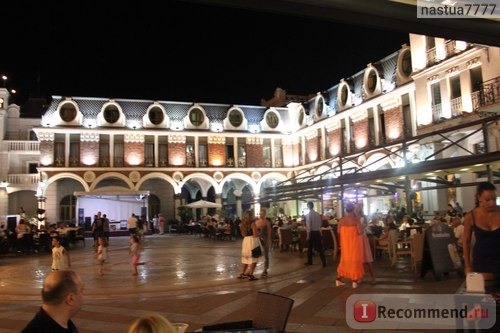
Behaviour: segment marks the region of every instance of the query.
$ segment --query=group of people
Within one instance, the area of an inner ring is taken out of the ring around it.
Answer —
[[[84,284],[82,280],[76,272],[71,270],[57,270],[48,274],[44,280],[41,293],[42,304],[34,316],[23,329],[21,333],[43,333],[47,332],[56,333],[78,333],[78,329],[72,319],[80,310],[84,302]],[[172,323],[159,313],[154,312],[138,318],[131,323],[129,327],[128,333],[175,333],[180,332]]]

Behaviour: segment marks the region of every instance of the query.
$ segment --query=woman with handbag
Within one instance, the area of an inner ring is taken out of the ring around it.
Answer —
[[[249,210],[244,213],[240,227],[240,232],[243,237],[242,248],[242,271],[238,278],[239,279],[245,279],[247,278],[251,281],[258,279],[253,274],[256,267],[257,263],[262,256],[262,251],[254,216],[253,211]]]

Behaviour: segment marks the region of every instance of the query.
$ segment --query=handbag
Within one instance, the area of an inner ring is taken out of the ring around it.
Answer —
[[[262,244],[259,238],[259,245],[256,247],[252,249],[252,258],[257,258],[262,256]]]
[[[254,258],[257,258],[261,256],[262,256],[262,250],[260,245],[251,250],[252,253],[252,257]]]

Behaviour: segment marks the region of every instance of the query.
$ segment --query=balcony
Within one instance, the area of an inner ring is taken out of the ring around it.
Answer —
[[[7,177],[7,182],[9,187],[28,190],[36,190],[37,187],[40,180],[39,174],[35,174],[9,174]]]
[[[3,148],[2,146],[3,151],[16,152],[24,152],[24,153],[28,152],[39,153],[39,146],[40,146],[38,141],[29,141],[23,140],[25,141],[17,140],[7,140],[3,142]]]
[[[480,90],[476,91],[472,93],[472,103],[474,111],[478,111],[481,108],[492,106],[498,104],[500,101],[500,77],[497,77],[491,80],[483,82],[481,86]]]

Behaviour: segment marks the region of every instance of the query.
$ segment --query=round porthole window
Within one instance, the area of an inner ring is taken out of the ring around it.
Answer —
[[[305,112],[303,108],[301,108],[299,112],[298,121],[298,125],[301,126],[303,125],[305,116]]]
[[[411,52],[408,48],[407,50],[403,51],[403,53],[401,56],[401,70],[404,75],[408,77],[409,76],[410,76],[412,72],[412,67]]]
[[[243,121],[243,116],[241,112],[238,110],[234,109],[230,111],[229,116],[229,120],[230,124],[234,127],[240,127]]]
[[[347,102],[348,96],[349,94],[348,87],[345,83],[343,86],[342,84],[340,95],[340,102],[342,106],[345,106]]]
[[[104,118],[106,122],[110,123],[108,124],[113,124],[117,122],[119,118],[120,113],[116,105],[108,105],[105,109],[103,115]]]
[[[161,124],[163,122],[164,118],[164,114],[161,108],[157,106],[155,106],[150,109],[148,113],[148,117],[152,124],[157,125]]]
[[[268,112],[266,116],[266,122],[269,127],[273,129],[274,129],[278,126],[279,122],[279,118],[277,114],[274,112]]]
[[[316,115],[317,117],[321,117],[323,116],[324,108],[324,99],[321,97],[317,99],[316,110]]]
[[[77,111],[75,107],[72,103],[66,102],[60,107],[59,114],[61,119],[66,122],[70,122],[74,120],[76,117]]]
[[[198,108],[195,108],[191,110],[189,114],[189,118],[192,125],[197,127],[201,125],[204,121],[204,115],[202,111]]]
[[[368,73],[367,77],[366,78],[366,87],[369,94],[370,92],[370,94],[374,92],[377,86],[378,75],[375,69],[371,68]]]

